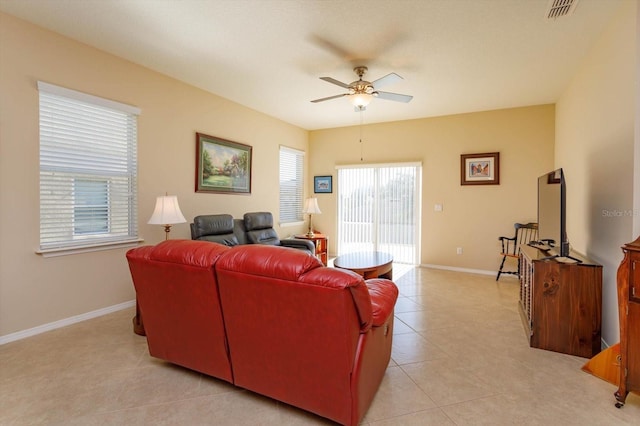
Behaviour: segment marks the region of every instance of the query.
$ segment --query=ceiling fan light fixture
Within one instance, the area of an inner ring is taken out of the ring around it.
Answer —
[[[350,97],[350,101],[355,107],[360,108],[365,107],[370,103],[373,98],[373,95],[368,93],[359,93],[348,96]]]
[[[364,66],[353,68],[360,79],[347,84],[330,77],[320,77],[320,79],[346,89],[346,93],[336,95],[313,100],[312,103],[317,103],[344,97],[353,105],[356,111],[364,111],[369,103],[376,97],[381,99],[407,103],[411,101],[412,96],[376,90],[376,84],[382,86],[402,80],[402,77],[395,73],[391,73],[372,82],[362,79],[367,70]]]

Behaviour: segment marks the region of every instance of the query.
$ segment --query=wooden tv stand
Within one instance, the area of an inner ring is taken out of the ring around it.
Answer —
[[[570,256],[581,261],[574,263],[564,263],[549,257],[548,252],[522,244],[520,260],[520,296],[519,307],[524,327],[532,347],[590,358],[601,352],[602,270],[602,266],[593,262],[577,253],[571,252]]]

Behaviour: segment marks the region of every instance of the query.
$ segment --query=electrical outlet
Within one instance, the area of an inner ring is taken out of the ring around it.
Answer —
[[[441,204],[435,204],[434,207],[434,211],[438,212],[442,212],[443,210],[443,205]]]
[[[463,253],[463,248],[461,247],[457,247],[456,251],[457,255],[462,255]]]

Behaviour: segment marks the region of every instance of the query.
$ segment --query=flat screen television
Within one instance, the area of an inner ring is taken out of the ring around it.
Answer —
[[[562,257],[569,257],[569,243],[566,230],[566,183],[562,167],[538,177],[538,240],[542,243],[546,244],[550,247],[550,254]]]

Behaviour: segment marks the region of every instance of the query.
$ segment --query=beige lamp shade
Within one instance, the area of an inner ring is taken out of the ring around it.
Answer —
[[[303,209],[303,213],[310,214],[321,214],[321,211],[318,205],[318,201],[316,197],[310,197],[305,200],[305,204]]]
[[[165,239],[168,239],[168,235],[172,224],[185,223],[186,220],[181,211],[178,203],[177,196],[172,196],[166,195],[157,197],[154,211],[147,224],[156,224],[165,226]]]

